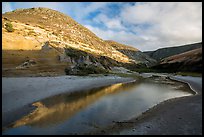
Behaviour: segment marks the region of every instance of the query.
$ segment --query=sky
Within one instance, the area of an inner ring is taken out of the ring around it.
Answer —
[[[202,2],[2,2],[2,13],[14,10],[20,8],[44,7],[53,9],[64,13],[72,17],[76,21],[86,27],[94,33],[101,38],[105,40],[113,40],[120,43],[132,46],[142,51],[148,51],[155,50],[159,48],[169,47],[176,46],[193,43],[200,42],[202,41]]]

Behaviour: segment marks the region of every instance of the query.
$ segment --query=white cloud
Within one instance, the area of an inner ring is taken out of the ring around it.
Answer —
[[[146,3],[136,4],[133,6],[125,7],[121,14],[122,20],[126,21],[131,24],[136,25],[140,25],[146,23],[150,24],[152,26],[148,28],[136,29],[135,32],[139,33],[138,37],[145,37],[147,38],[144,42],[142,50],[153,50],[162,47],[171,46],[202,41],[202,3],[194,3],[196,2],[188,3],[163,3],[159,3],[153,2],[155,3]],[[150,38],[154,37],[154,40]],[[156,45],[158,46],[153,46]]]
[[[139,37],[135,36],[135,34],[128,32],[121,30],[123,31],[115,31],[108,29],[110,30],[104,30],[100,28],[91,26],[89,25],[85,25],[86,29],[87,28],[93,32],[99,37],[105,40],[113,40],[120,43],[132,46],[138,49],[143,48],[139,46],[135,46],[133,45],[136,45],[135,41],[139,45],[139,43],[143,42],[144,40],[144,38],[143,37]]]
[[[114,29],[125,30],[125,28],[122,24],[120,18],[114,17],[116,18],[110,18],[105,15],[105,14],[102,13],[100,14],[93,19],[94,22],[99,23],[103,23],[106,27],[110,29]]]
[[[11,3],[6,2],[2,2],[2,13],[8,12],[13,10],[11,5],[9,4]]]
[[[117,20],[111,19],[113,20],[108,20],[110,21],[106,22],[106,26],[109,28],[113,28],[114,30],[114,28],[119,29],[124,29],[124,28],[119,20]]]
[[[85,11],[83,11],[83,15],[84,13],[87,14],[93,12],[96,10],[106,8],[107,5],[111,3],[105,2],[94,2],[92,3],[91,3],[87,6],[85,7]]]
[[[180,3],[176,2],[172,3],[162,3],[156,2],[152,3],[148,3],[137,3],[133,5],[126,4],[122,10],[121,9],[121,14],[114,18],[110,18],[103,12],[93,19],[93,21],[99,23],[103,23],[110,30],[104,30],[98,27],[94,27],[90,25],[86,25],[90,30],[100,37],[104,39],[109,39],[126,44],[133,46],[143,51],[151,50],[155,50],[159,48],[167,47],[176,46],[198,42],[202,41],[202,3]],[[126,23],[126,27],[120,22],[122,21]],[[136,33],[131,33],[131,31]],[[144,25],[147,24],[147,26]],[[117,31],[114,30],[117,29]]]

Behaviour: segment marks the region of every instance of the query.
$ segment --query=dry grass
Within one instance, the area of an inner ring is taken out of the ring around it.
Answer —
[[[129,58],[125,55],[120,52],[115,48],[114,48],[108,43],[104,41],[98,37],[93,33],[85,27],[84,27],[75,21],[70,17],[57,11],[45,8],[33,8],[29,9],[25,9],[17,10],[13,12],[9,12],[5,14],[3,14],[3,17],[12,20],[16,20],[21,23],[28,24],[31,26],[36,26],[42,28],[42,29],[51,31],[53,35],[57,36],[61,35],[63,40],[63,41],[68,42],[72,41],[74,45],[75,44],[78,44],[82,46],[80,47],[87,47],[83,49],[86,50],[92,49],[90,52],[96,51],[96,53],[100,54],[101,53],[97,51],[100,51],[104,54],[103,55],[111,58],[116,60],[120,62],[130,62]],[[115,43],[116,48],[117,46],[124,49],[126,48],[130,49],[130,48],[135,50],[135,49],[128,46],[117,43]],[[82,49],[84,48],[79,48]]]
[[[165,63],[169,63],[180,62],[188,60],[190,61],[194,61],[200,58],[202,58],[202,48],[197,48],[199,49],[196,49],[182,53],[177,55],[171,56],[162,60],[161,64]]]
[[[3,76],[12,76],[10,75],[17,76],[22,76],[32,74],[47,73],[65,74],[64,71],[64,69],[67,65],[67,63],[60,62],[58,59],[58,53],[54,51],[50,51],[46,52],[39,50],[32,51],[16,50],[6,50],[2,51],[2,66],[4,69],[2,70]],[[37,64],[28,68],[22,69],[15,69],[16,67],[20,65],[28,59],[30,59],[35,60]]]

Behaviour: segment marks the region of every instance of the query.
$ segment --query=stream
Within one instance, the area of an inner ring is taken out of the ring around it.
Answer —
[[[169,99],[174,98],[193,95],[194,93],[187,84],[170,79],[166,77],[150,77],[135,81],[128,83],[121,83],[115,84],[108,86],[99,88],[95,88],[91,90],[86,90],[70,94],[62,94],[53,96],[34,103],[32,105],[37,107],[34,111],[20,119],[11,124],[2,134],[37,134],[85,134],[99,130],[112,124],[115,122],[128,120],[137,117],[146,111],[159,103]]]

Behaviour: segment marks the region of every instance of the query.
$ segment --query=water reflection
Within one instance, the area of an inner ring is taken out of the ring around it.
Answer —
[[[15,122],[12,126],[12,127],[16,127],[28,124],[32,126],[36,126],[41,127],[48,126],[62,122],[69,119],[70,118],[76,113],[87,106],[96,101],[100,98],[105,95],[109,95],[117,93],[123,91],[127,91],[131,89],[131,88],[135,88],[139,83],[140,82],[133,82],[129,83],[120,83],[105,87],[101,88],[97,88],[87,91],[79,92],[71,94],[63,94],[48,98],[43,100],[39,102],[32,104],[38,108],[33,112],[27,116]]]
[[[62,134],[83,133],[91,131],[96,129],[102,127],[106,126],[112,123],[112,121],[121,121],[130,119],[139,115],[143,112],[155,105],[167,99],[184,96],[192,95],[192,91],[190,89],[187,85],[180,82],[176,82],[165,78],[164,79],[154,78],[148,78],[143,80],[130,83],[122,84],[123,83],[116,84],[106,87],[85,91],[78,92],[71,94],[63,94],[42,100],[42,101],[34,103],[33,105],[37,106],[37,109],[28,115],[17,121],[12,125],[12,129],[7,130],[4,134],[11,134],[15,131],[31,134]]]

